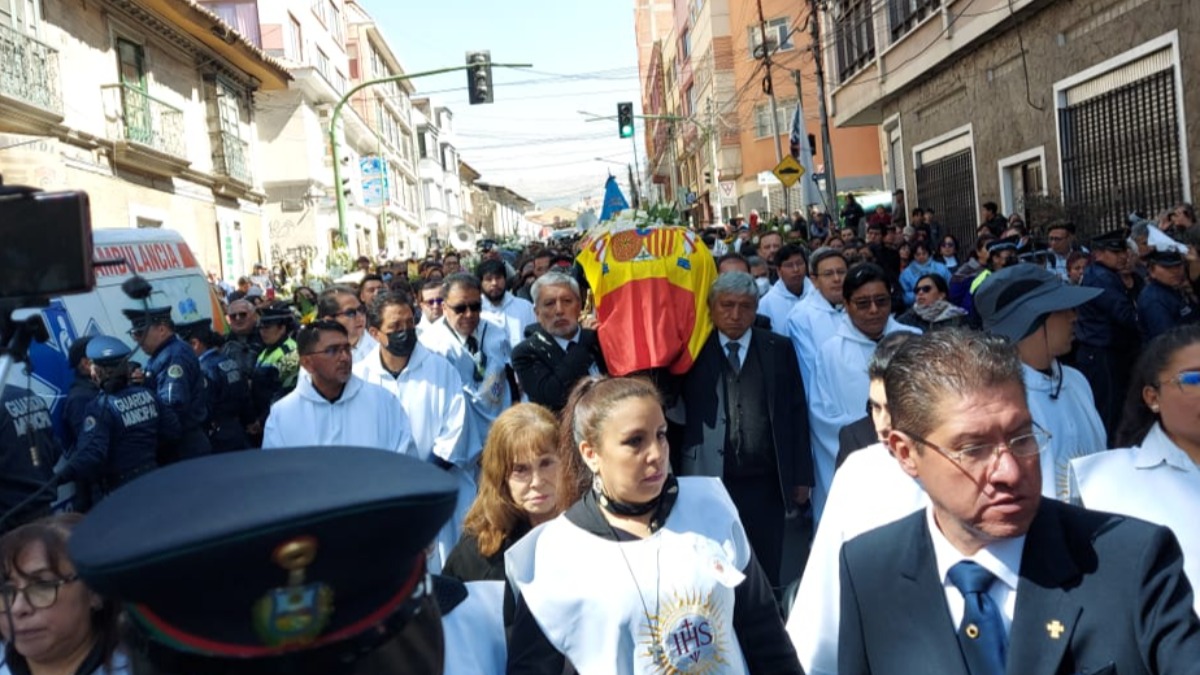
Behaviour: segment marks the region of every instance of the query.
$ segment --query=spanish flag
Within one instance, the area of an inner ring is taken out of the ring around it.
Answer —
[[[598,333],[608,370],[617,377],[652,368],[667,368],[672,374],[683,374],[689,370],[712,329],[707,304],[708,291],[718,273],[711,253],[696,234],[682,227],[646,223],[646,214],[625,211],[611,221],[600,224],[586,235],[578,260],[593,293],[599,325]]]

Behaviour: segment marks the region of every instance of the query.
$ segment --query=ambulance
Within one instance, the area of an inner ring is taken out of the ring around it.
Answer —
[[[153,229],[100,229],[93,232],[94,259],[96,263],[121,260],[119,264],[98,265],[95,269],[96,283],[92,292],[53,298],[48,307],[18,311],[13,317],[20,319],[39,312],[49,332],[49,341],[31,345],[29,357],[31,370],[19,364],[10,369],[7,385],[27,389],[40,396],[51,406],[55,429],[59,431],[64,401],[74,377],[66,358],[72,342],[84,336],[109,335],[117,337],[138,350],[129,334],[130,324],[121,310],[140,308],[142,304],[125,296],[120,285],[136,272],[154,287],[148,303],[153,307],[172,306],[172,320],[178,323],[209,319],[217,332],[225,332],[226,325],[221,303],[183,237],[176,231]],[[136,350],[132,359],[144,364],[150,356]]]

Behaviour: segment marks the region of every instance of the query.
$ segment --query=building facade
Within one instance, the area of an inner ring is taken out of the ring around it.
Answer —
[[[1193,4],[1168,0],[975,0],[865,1],[845,0],[832,4],[825,21],[835,46],[829,66],[835,83],[831,93],[837,125],[878,127],[888,186],[905,189],[908,204],[933,206],[952,233],[972,241],[983,202],[996,201],[1005,215],[1014,212],[1042,221],[1034,205],[1048,203],[1076,221],[1083,236],[1123,224],[1130,211],[1142,210],[1152,217],[1180,201],[1190,201],[1200,185],[1200,138],[1187,122],[1200,105],[1200,90],[1193,86],[1200,64],[1200,24]]]
[[[463,240],[467,230],[474,231],[474,226],[464,218],[463,191],[459,170],[459,158],[454,130],[454,115],[448,107],[438,105],[428,98],[413,99],[413,122],[417,137],[418,173],[420,184],[420,197],[427,229],[427,246],[434,246],[443,242]]]
[[[270,238],[265,223],[262,178],[254,169],[259,155],[254,96],[287,88],[288,72],[257,44],[214,13],[188,0],[102,0],[82,4],[60,0],[35,1],[1,0],[0,5],[0,172],[8,184],[26,184],[49,190],[83,190],[90,195],[93,227],[174,228],[187,239],[201,266],[229,280],[246,273],[257,261],[269,262]]]

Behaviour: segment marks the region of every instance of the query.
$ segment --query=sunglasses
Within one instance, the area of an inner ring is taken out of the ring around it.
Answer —
[[[227,315],[230,320],[239,321],[245,319],[253,313],[248,312],[238,312]]]
[[[465,303],[457,305],[445,305],[445,308],[450,310],[456,314],[463,314],[468,312],[476,313],[480,313],[482,309],[482,302],[476,302],[474,303]]]
[[[422,301],[424,304],[432,306],[439,306],[443,304],[444,300],[441,298],[435,298],[431,299]]]
[[[891,306],[891,296],[877,296],[870,298],[861,298],[851,301],[855,308],[861,311],[867,311],[873,307],[886,308]]]
[[[334,358],[341,355],[352,355],[352,346],[348,343],[328,347],[322,350],[314,350],[306,353],[305,355],[323,355],[330,358]]]
[[[934,286],[930,285],[923,285],[915,287],[915,292],[918,294],[923,294],[932,292],[934,290]]]
[[[365,310],[361,307],[357,307],[338,312],[333,315],[336,317],[343,317],[349,319],[353,319],[361,314],[365,315]]]

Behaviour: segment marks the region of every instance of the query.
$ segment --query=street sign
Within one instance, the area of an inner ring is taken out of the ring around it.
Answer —
[[[388,188],[387,165],[381,156],[368,156],[360,159],[360,170],[362,178],[363,206],[370,208],[382,207],[386,202],[388,194]]]
[[[737,206],[736,187],[736,181],[720,181],[718,185],[719,189],[719,202],[721,206]]]
[[[802,177],[805,171],[798,161],[790,155],[785,155],[778,165],[771,171],[780,181],[784,186],[790,188]]]
[[[757,179],[759,187],[767,188],[773,186],[780,185],[778,178],[770,171],[762,171],[757,174]]]

